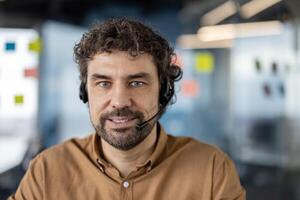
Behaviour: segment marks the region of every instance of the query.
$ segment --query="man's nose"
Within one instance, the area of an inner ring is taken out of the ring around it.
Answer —
[[[111,104],[113,108],[119,108],[130,107],[132,103],[132,98],[130,92],[125,86],[116,85],[113,89],[111,99]]]

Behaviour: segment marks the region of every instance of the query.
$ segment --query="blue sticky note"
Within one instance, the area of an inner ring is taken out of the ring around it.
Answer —
[[[15,51],[16,47],[16,46],[15,42],[6,42],[5,45],[5,50],[8,51]]]

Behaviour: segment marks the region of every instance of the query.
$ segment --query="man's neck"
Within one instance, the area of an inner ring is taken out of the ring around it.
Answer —
[[[122,177],[126,177],[135,169],[137,164],[140,164],[145,162],[150,156],[154,150],[156,141],[157,139],[157,125],[155,125],[152,130],[150,134],[139,144],[133,148],[129,150],[125,151],[119,150],[112,146],[102,139],[101,138],[102,145],[102,149],[105,159],[115,167],[118,169]]]

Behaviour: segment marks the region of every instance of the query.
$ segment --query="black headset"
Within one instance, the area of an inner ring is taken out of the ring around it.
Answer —
[[[169,81],[164,81],[161,86],[159,98],[159,102],[163,107],[167,106],[167,105],[170,101],[174,93],[174,89],[172,85]],[[88,95],[86,89],[86,84],[85,84],[82,82],[81,81],[79,92],[79,98],[84,102],[82,103],[87,103],[88,101]]]
[[[82,82],[81,82],[79,90],[79,98],[84,102],[82,103],[87,103],[88,101],[88,94],[87,93],[85,84]]]

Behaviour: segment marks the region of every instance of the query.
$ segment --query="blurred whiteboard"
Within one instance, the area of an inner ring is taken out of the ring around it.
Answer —
[[[41,44],[38,32],[32,29],[14,29],[0,28],[0,154],[1,158],[0,167],[0,173],[20,163],[28,146],[27,141],[37,135],[38,92],[38,73],[39,57],[41,48]]]

